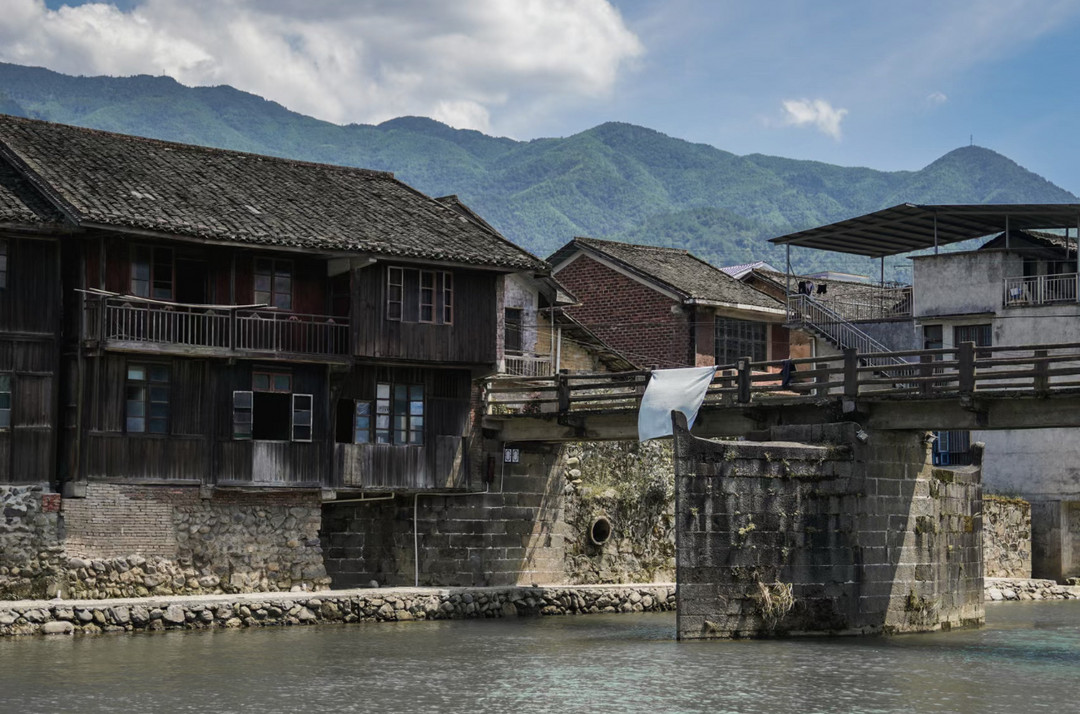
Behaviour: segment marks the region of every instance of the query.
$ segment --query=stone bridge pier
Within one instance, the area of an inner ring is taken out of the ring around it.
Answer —
[[[864,431],[854,423],[774,427],[745,441],[710,441],[689,435],[682,414],[674,414],[677,548],[677,626],[679,639],[732,638],[806,634],[860,634],[918,632],[980,625],[984,622],[982,540],[981,447],[975,447],[975,466],[946,468],[932,467],[927,431]]]

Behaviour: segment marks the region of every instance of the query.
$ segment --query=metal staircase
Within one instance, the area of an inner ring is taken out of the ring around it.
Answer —
[[[827,339],[841,349],[855,349],[863,363],[868,366],[881,367],[910,364],[897,357],[878,357],[873,353],[888,353],[890,349],[860,329],[836,312],[805,294],[793,294],[788,296],[788,323],[807,328]]]

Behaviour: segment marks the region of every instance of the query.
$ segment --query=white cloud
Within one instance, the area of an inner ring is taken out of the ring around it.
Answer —
[[[430,116],[460,127],[492,131],[496,113],[522,126],[529,115],[554,102],[584,102],[609,95],[622,72],[644,49],[608,0],[331,0],[313,3],[306,0],[142,0],[128,12],[100,2],[49,10],[42,0],[0,0],[5,13],[0,25],[0,60],[46,67],[71,74],[167,74],[188,85],[229,84],[279,102],[292,109],[337,122],[376,122],[407,114]]]
[[[821,99],[802,99],[798,100],[786,100],[782,102],[784,113],[783,124],[797,126],[812,125],[820,131],[838,141],[841,137],[841,122],[848,113],[847,109],[833,107],[828,101]]]
[[[948,101],[948,96],[944,93],[940,91],[934,91],[926,97],[927,102],[932,105],[941,105]]]

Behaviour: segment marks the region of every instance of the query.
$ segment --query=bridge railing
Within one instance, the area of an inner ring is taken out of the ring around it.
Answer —
[[[704,402],[709,406],[815,402],[845,397],[924,399],[1012,393],[1046,396],[1055,391],[1080,388],[1080,343],[1021,346],[978,347],[969,341],[950,348],[862,354],[850,349],[837,356],[762,362],[740,359],[735,364],[718,365]],[[650,375],[648,370],[617,373],[565,374],[539,378],[500,376],[489,378],[485,386],[485,406],[487,415],[535,415],[617,411],[637,409]]]

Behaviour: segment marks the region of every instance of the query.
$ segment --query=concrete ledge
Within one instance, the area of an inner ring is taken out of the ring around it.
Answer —
[[[286,593],[258,593],[89,600],[32,600],[0,602],[0,636],[146,631],[298,625],[332,622],[367,622],[462,619],[607,613],[655,612],[675,609],[675,584],[620,585],[456,588],[388,588]]]

